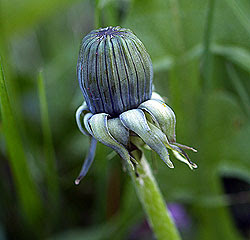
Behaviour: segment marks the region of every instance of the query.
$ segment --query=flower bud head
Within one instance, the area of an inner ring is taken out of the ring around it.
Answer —
[[[137,107],[143,102],[151,98],[152,90],[152,84],[153,72],[151,59],[142,43],[130,30],[118,27],[108,27],[92,31],[83,38],[80,50],[77,67],[77,72],[79,83],[89,110],[93,113],[106,113],[112,116],[117,116],[123,112]]]

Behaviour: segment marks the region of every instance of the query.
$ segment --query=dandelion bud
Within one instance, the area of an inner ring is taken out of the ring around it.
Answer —
[[[109,27],[101,29],[94,30],[84,37],[82,41],[77,67],[77,72],[79,83],[85,99],[83,103],[76,112],[76,120],[80,131],[84,134],[92,137],[90,149],[78,178],[76,180],[76,185],[85,176],[94,159],[96,143],[98,141],[113,149],[135,172],[139,162],[132,153],[135,149],[141,151],[144,144],[157,153],[160,157],[170,168],[175,168],[170,159],[168,150],[172,151],[175,157],[179,160],[185,163],[192,169],[197,168],[197,165],[190,160],[184,149],[196,152],[197,151],[193,148],[177,143],[175,132],[176,118],[174,112],[169,106],[165,104],[163,98],[155,92],[152,95],[152,85],[153,73],[151,60],[142,43],[130,30],[118,27]]]
[[[153,72],[151,59],[142,43],[130,30],[118,27],[108,27],[92,31],[83,38],[80,51],[77,67],[77,73],[80,86],[89,110],[93,113],[106,113],[114,117],[130,109],[136,108],[142,103],[151,98],[152,90],[152,84]]]

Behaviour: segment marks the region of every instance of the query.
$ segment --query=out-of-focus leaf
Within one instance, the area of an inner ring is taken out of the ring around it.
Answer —
[[[245,116],[242,110],[237,102],[234,97],[230,95],[225,92],[223,93],[215,93],[208,96],[207,102],[205,106],[205,110],[203,114],[203,125],[202,130],[203,144],[203,154],[205,154],[207,160],[206,165],[207,168],[211,167],[216,168],[223,157],[224,153],[222,146],[224,146],[224,142],[228,139],[231,139],[240,129],[237,123],[245,122]]]
[[[242,104],[244,107],[247,115],[250,117],[250,99],[248,95],[247,91],[243,85],[242,82],[235,69],[233,66],[228,64],[227,67],[228,72],[234,87],[238,94],[241,100]]]
[[[226,58],[233,63],[236,64],[245,70],[250,73],[250,51],[244,48],[243,48],[236,46],[226,46],[214,44],[212,47],[212,52],[215,54],[222,56]]]
[[[208,3],[206,21],[204,28],[204,38],[203,43],[204,49],[202,59],[201,74],[203,78],[203,91],[206,92],[210,91],[212,88],[212,82],[213,62],[213,57],[211,53],[211,48],[213,33],[214,33],[213,28],[214,19],[215,11],[215,0],[209,0]]]
[[[223,194],[222,193],[222,187],[218,175],[218,169],[224,158],[225,153],[223,148],[227,140],[233,138],[239,130],[237,123],[240,122],[244,122],[245,116],[236,99],[231,95],[224,92],[219,92],[217,93],[211,93],[208,95],[202,110],[202,115],[201,124],[202,124],[200,137],[201,145],[200,152],[202,160],[199,165],[200,172],[198,172],[199,176],[199,185],[197,186],[198,196],[206,197],[204,198]],[[206,228],[202,228],[200,224],[200,239],[220,239],[224,238],[229,239],[240,239],[240,235],[234,226],[234,224],[226,208],[220,205],[214,206],[203,205],[202,207],[198,205],[196,206],[202,220],[203,219]],[[220,224],[220,230],[217,229],[216,224],[211,220],[215,217]],[[198,197],[199,201],[203,200]]]
[[[225,0],[232,10],[242,25],[245,29],[246,31],[249,35],[250,37],[250,14],[249,16],[250,5],[249,1],[245,0]]]
[[[38,88],[40,104],[40,110],[41,114],[42,126],[44,141],[44,153],[46,161],[46,167],[45,172],[47,182],[48,190],[48,194],[50,202],[54,207],[54,211],[58,204],[59,198],[59,192],[58,175],[56,169],[56,162],[54,149],[53,144],[51,131],[50,126],[48,108],[47,104],[47,100],[44,83],[43,77],[41,72],[40,71],[38,78]]]
[[[8,152],[9,158],[8,158],[14,180],[15,185],[18,197],[24,216],[26,216],[30,223],[35,224],[38,220],[41,215],[42,206],[39,193],[34,181],[32,178],[30,170],[28,166],[27,161],[24,150],[18,130],[15,121],[11,106],[10,105],[9,98],[6,87],[2,66],[0,66],[0,86],[1,114],[4,134]]]
[[[166,56],[166,57],[159,59],[155,60],[153,63],[153,68],[155,72],[161,71],[164,70],[168,70],[173,64],[173,59],[170,57]]]
[[[227,175],[236,176],[242,178],[247,181],[250,182],[250,150],[249,146],[250,142],[249,138],[250,134],[250,122],[246,122],[243,126],[237,126],[240,128],[238,132],[231,138],[226,139],[224,144],[223,145],[223,150],[224,154],[223,156],[223,160],[220,167],[220,170]]]

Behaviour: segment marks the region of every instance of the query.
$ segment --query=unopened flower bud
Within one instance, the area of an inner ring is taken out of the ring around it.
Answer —
[[[92,31],[83,38],[80,51],[77,67],[77,72],[79,83],[89,110],[93,113],[106,113],[114,117],[130,109],[137,108],[143,102],[151,98],[152,90],[152,84],[153,72],[151,59],[142,43],[130,30],[118,27],[108,27]]]
[[[152,85],[153,73],[151,60],[142,43],[130,30],[118,27],[108,27],[90,32],[82,41],[77,67],[77,72],[79,83],[85,99],[83,103],[76,112],[76,118],[77,124],[81,132],[92,137],[90,149],[78,178],[76,180],[76,185],[85,176],[94,159],[97,140],[98,141],[113,149],[130,167],[136,171],[136,167],[139,163],[140,159],[133,154],[134,150],[142,151],[142,147],[146,144],[149,148],[156,152],[161,158],[170,168],[175,168],[169,157],[168,150],[171,150],[176,158],[185,163],[192,169],[197,168],[197,165],[191,161],[183,149],[197,151],[193,148],[177,143],[175,132],[176,118],[174,112],[169,106],[165,104],[163,98],[157,93],[152,93]]]

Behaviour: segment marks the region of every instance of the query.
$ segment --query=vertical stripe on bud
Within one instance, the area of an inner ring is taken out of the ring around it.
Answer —
[[[116,117],[123,112],[137,107],[143,102],[151,98],[152,90],[152,83],[153,73],[151,60],[142,43],[130,30],[118,27],[108,27],[101,29],[95,30],[91,32],[83,38],[80,50],[77,67],[77,73],[80,86],[89,109],[93,113],[99,113],[104,112]]]

